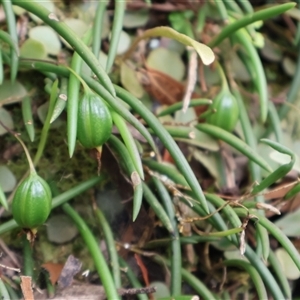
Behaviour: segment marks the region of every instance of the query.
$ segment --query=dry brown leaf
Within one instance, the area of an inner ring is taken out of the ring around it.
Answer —
[[[63,264],[49,262],[42,265],[42,267],[48,271],[49,275],[50,283],[51,281],[52,285],[55,285],[58,280],[63,268]]]
[[[185,85],[166,74],[157,70],[147,67],[144,69],[140,69],[137,73],[138,80],[142,84],[144,89],[154,98],[161,104],[166,105],[171,105],[182,100],[184,96],[185,90]],[[199,106],[194,108],[198,116],[205,112],[208,106]],[[190,99],[195,99],[201,97],[197,93],[193,92]]]
[[[145,281],[146,286],[149,286],[150,284],[149,280],[148,271],[139,254],[135,253],[134,256],[138,266],[139,266],[143,277],[144,283]]]
[[[71,285],[73,280],[73,278],[80,270],[82,266],[82,264],[79,259],[75,258],[74,256],[70,255],[67,260],[63,268],[59,278],[58,280],[58,284],[61,289],[65,288]]]
[[[166,105],[170,105],[182,100],[183,95],[185,90],[185,88],[183,84],[175,80],[171,77],[164,73],[148,67],[145,69],[140,69],[137,74],[138,79],[143,86],[146,91],[160,103]]]

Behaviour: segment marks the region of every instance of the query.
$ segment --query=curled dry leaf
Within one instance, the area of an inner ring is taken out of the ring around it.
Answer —
[[[49,274],[49,278],[52,285],[55,285],[59,278],[62,270],[63,268],[63,264],[49,262],[44,264],[43,263],[42,268],[43,268],[47,270]]]
[[[71,285],[72,284],[73,278],[80,270],[82,266],[82,264],[78,259],[71,255],[70,255],[67,260],[62,270],[58,280],[58,284],[61,289],[65,288]]]
[[[170,105],[182,100],[183,95],[185,90],[184,85],[179,82],[175,80],[171,77],[161,72],[151,68],[147,67],[146,69],[140,69],[137,74],[138,79],[143,86],[146,91],[160,103],[166,105]]]
[[[256,206],[259,210],[260,209],[268,210],[278,215],[281,215],[281,213],[279,209],[278,209],[272,205],[266,203],[262,203],[258,202],[257,204],[256,202]]]

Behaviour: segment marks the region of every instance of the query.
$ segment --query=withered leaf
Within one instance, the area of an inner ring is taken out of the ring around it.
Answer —
[[[63,265],[58,263],[55,263],[49,262],[42,265],[42,267],[48,271],[49,275],[50,283],[51,281],[52,285],[56,285],[55,284],[58,280],[62,271],[63,267]]]
[[[170,105],[182,100],[185,89],[184,85],[166,74],[151,68],[147,67],[146,69],[140,69],[137,74],[138,79],[143,86],[146,91],[160,103],[166,105]]]
[[[82,266],[82,264],[79,259],[75,258],[74,256],[70,255],[67,260],[63,268],[60,276],[58,280],[58,284],[61,289],[65,288],[71,285],[73,280],[73,278],[80,270]]]

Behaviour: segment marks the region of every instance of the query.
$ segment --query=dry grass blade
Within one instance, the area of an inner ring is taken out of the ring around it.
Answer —
[[[21,276],[21,287],[23,295],[25,300],[34,300],[34,297],[32,287],[32,278],[29,276]]]
[[[187,111],[195,86],[197,78],[197,55],[196,51],[191,48],[189,49],[190,55],[189,65],[188,76],[188,82],[183,100],[183,112],[185,113]]]

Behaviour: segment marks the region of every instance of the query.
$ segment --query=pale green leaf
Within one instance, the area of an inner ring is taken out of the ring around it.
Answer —
[[[300,276],[300,272],[299,270],[291,258],[284,248],[278,248],[275,252],[275,254],[280,262],[283,269],[284,274],[288,280],[295,280],[299,278]]]
[[[7,166],[2,165],[1,167],[0,165],[0,188],[1,186],[3,193],[10,192],[15,188],[17,182],[15,176]]]
[[[0,109],[0,119],[1,121],[7,128],[12,129],[13,129],[14,125],[13,120],[9,112],[3,108],[1,106]],[[0,125],[0,136],[6,133],[7,131],[4,127]]]
[[[168,75],[174,79],[178,81],[182,81],[185,75],[185,66],[179,54],[171,50],[165,48],[159,47],[150,52],[150,53],[147,58],[146,62],[148,67],[159,71],[163,73]]]
[[[47,52],[46,48],[43,43],[37,40],[29,38],[23,43],[20,49],[20,55],[22,58],[33,59],[37,59],[42,60],[47,58]]]
[[[56,33],[51,27],[47,26],[37,26],[32,28],[29,32],[29,36],[30,38],[38,41],[43,44],[45,48],[47,53],[53,55],[58,55],[61,49],[61,43]]]
[[[196,41],[185,35],[180,33],[169,27],[162,26],[160,27],[156,27],[145,31],[142,35],[137,38],[131,47],[127,54],[130,53],[141,40],[153,37],[157,37],[158,36],[163,37],[167,37],[178,41],[187,46],[193,47],[197,52],[202,60],[203,64],[208,65],[212,63],[214,61],[215,57],[214,53],[213,53],[212,49],[205,45]]]

